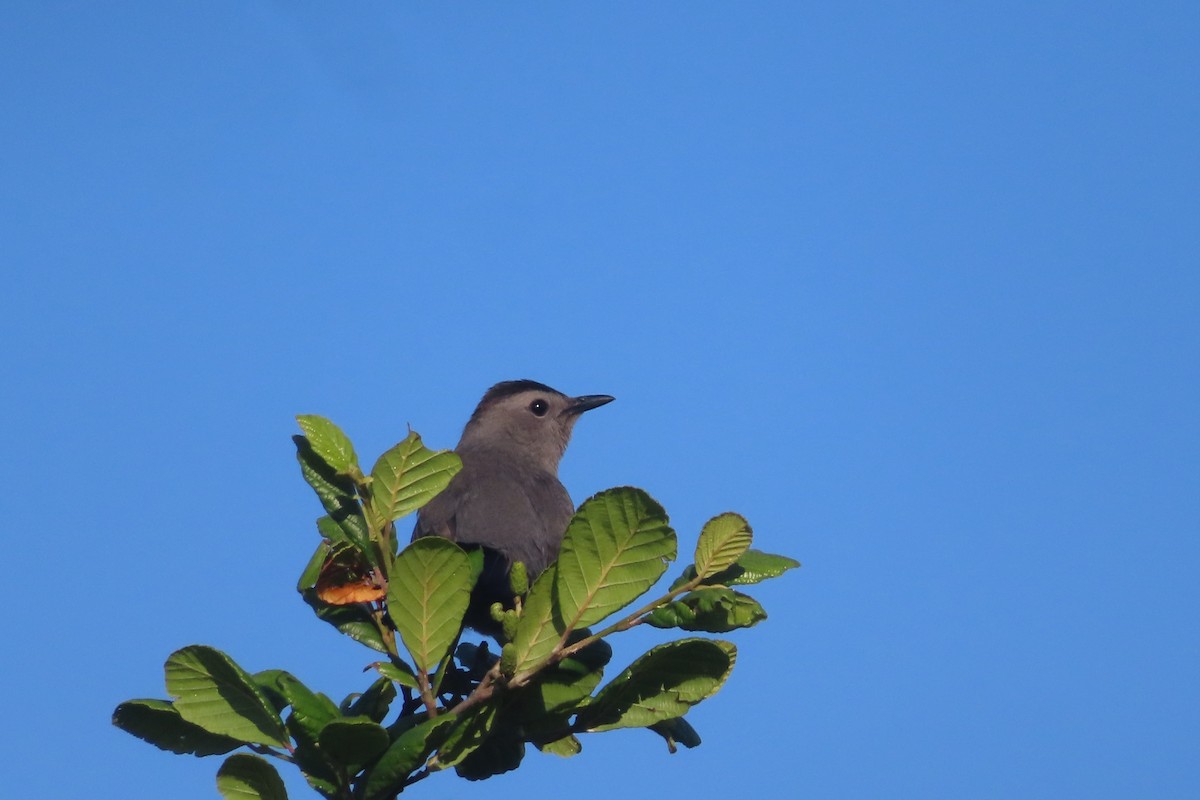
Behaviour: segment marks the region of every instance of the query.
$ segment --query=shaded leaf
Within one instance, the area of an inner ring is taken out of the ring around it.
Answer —
[[[438,747],[437,759],[440,766],[448,767],[457,765],[482,744],[492,729],[498,713],[498,705],[494,702],[480,704],[457,716],[454,726],[450,729],[444,740]]]
[[[473,781],[481,780],[516,769],[524,758],[525,744],[520,731],[515,725],[508,714],[502,714],[499,719],[494,721],[484,733],[482,743],[468,752],[454,767],[458,777]]]
[[[322,693],[314,692],[291,674],[282,670],[268,670],[255,674],[255,680],[267,696],[273,698],[277,706],[287,706],[292,709],[285,722],[286,729],[296,744],[293,755],[297,765],[310,785],[328,796],[335,793],[340,784],[338,773],[333,764],[322,751],[318,743],[320,733],[327,723],[340,717],[340,712],[331,699]]]
[[[353,544],[373,566],[378,566],[378,556],[371,540],[353,480],[337,472],[314,452],[309,441],[305,437],[297,436],[293,438],[297,448],[297,456],[303,477],[316,493],[329,516],[317,520],[318,527],[324,537],[335,544],[343,540]]]
[[[216,755],[226,753],[242,745],[240,740],[212,733],[183,719],[172,703],[164,700],[143,699],[124,702],[115,709],[112,720],[115,726],[159,748],[179,754],[192,754],[198,756]]]
[[[647,727],[655,723],[681,716],[693,705],[715,693],[725,681],[733,667],[736,651],[731,643],[715,640],[693,638],[670,642],[651,649],[600,691],[580,713],[578,726],[589,731],[600,731],[628,727]]]
[[[277,714],[282,712],[290,703],[288,699],[278,690],[277,686],[288,674],[284,670],[276,669],[267,669],[252,674],[251,678],[263,693]]]
[[[381,520],[392,521],[400,518],[424,505],[447,486],[450,480],[461,468],[461,459],[452,451],[434,451],[424,446],[418,433],[410,432],[407,438],[383,454],[372,469],[371,495],[373,511]]]
[[[319,737],[326,724],[341,717],[341,713],[331,699],[322,693],[312,691],[293,675],[283,670],[268,670],[254,675],[256,682],[268,697],[273,698],[277,707],[288,706],[292,709],[285,722],[286,729],[296,744],[293,757],[310,784],[320,791],[337,786],[339,781],[338,771],[319,745]]]
[[[347,774],[353,775],[384,752],[389,747],[389,737],[387,731],[377,723],[365,717],[333,719],[321,729],[319,736],[319,745],[325,755],[343,768]]]
[[[338,474],[352,476],[360,472],[356,455],[350,440],[340,428],[329,420],[318,415],[297,415],[296,419],[313,451]]]
[[[562,544],[555,583],[555,596],[561,621],[569,628],[583,627],[599,621],[633,601],[657,581],[676,554],[676,539],[662,507],[639,488],[623,487],[601,492],[584,502],[569,524]]]
[[[303,477],[317,495],[325,510],[336,517],[350,510],[358,510],[355,484],[349,477],[339,474],[314,451],[308,439],[302,436],[294,436],[293,441],[297,449],[297,457]]]
[[[564,659],[542,674],[531,688],[540,701],[542,710],[549,713],[570,712],[586,699],[602,680],[604,668],[612,657],[612,647],[602,639],[594,642],[572,655]],[[568,640],[569,646],[590,634],[585,630],[574,632]]]
[[[401,789],[409,775],[423,765],[455,720],[452,715],[443,715],[417,724],[397,736],[376,763],[368,770],[363,783],[363,790],[366,800],[377,800],[390,797]]]
[[[699,589],[655,610],[642,619],[650,625],[660,628],[679,628],[686,631],[720,633],[740,628],[750,627],[767,618],[767,614],[758,601],[744,594],[726,588],[711,587]]]
[[[698,574],[706,577],[730,567],[745,553],[752,540],[752,531],[746,520],[736,513],[728,512],[712,518],[704,525],[696,547],[695,556],[695,566]]]
[[[217,773],[217,786],[222,796],[228,800],[286,800],[287,796],[283,783],[277,771],[263,757],[247,754],[236,754],[226,759]]]
[[[348,605],[331,605],[322,601],[312,589],[302,593],[302,598],[311,607],[319,618],[333,626],[352,639],[382,653],[387,653],[387,648],[379,629],[372,618],[371,613],[366,606],[360,604]]]
[[[378,723],[386,717],[392,703],[398,694],[394,683],[389,677],[380,677],[366,691],[356,697],[352,695],[353,700],[345,707],[345,715],[350,717],[359,716],[365,716]]]
[[[419,670],[429,673],[436,666],[457,637],[470,600],[470,560],[466,553],[454,543],[440,537],[423,537],[412,542],[397,556],[389,573],[388,613]]]
[[[230,658],[219,650],[201,645],[193,645],[177,651],[168,658],[165,667],[167,690],[175,699],[174,705],[184,719],[212,732],[250,743],[285,746],[286,738],[282,720],[250,676]]]
[[[312,691],[292,674],[282,670],[267,670],[253,676],[256,682],[267,696],[277,696],[276,704],[281,703],[291,708],[294,715],[300,716],[314,738],[328,721],[340,717],[341,713],[332,700],[322,693]]]
[[[684,718],[680,717],[659,722],[649,726],[650,730],[662,736],[666,741],[669,750],[672,754],[676,752],[678,744],[690,749],[701,745],[701,737],[690,724]]]

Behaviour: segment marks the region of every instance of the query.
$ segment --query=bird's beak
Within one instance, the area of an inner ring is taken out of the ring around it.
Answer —
[[[578,415],[584,412],[612,402],[615,398],[608,395],[596,394],[598,395],[584,395],[573,398],[566,409],[567,413]]]

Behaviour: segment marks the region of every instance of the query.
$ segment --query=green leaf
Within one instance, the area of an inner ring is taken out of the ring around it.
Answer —
[[[770,554],[750,548],[731,566],[704,579],[701,585],[711,585],[730,586],[755,584],[781,575],[789,570],[800,566],[800,562],[785,556]],[[694,565],[689,565],[682,574],[670,587],[672,591],[694,580],[697,573]]]
[[[715,640],[692,638],[667,643],[651,649],[600,691],[579,715],[578,727],[591,731],[601,731],[629,727],[647,727],[655,723],[682,716],[690,707],[718,691],[732,670],[737,651],[731,643]]]
[[[287,795],[282,781],[276,770],[264,759],[258,756],[246,754],[236,754],[227,758],[217,773],[217,786],[222,796],[228,800],[287,800]]]
[[[195,645],[176,651],[168,658],[165,668],[167,690],[175,699],[174,705],[184,719],[214,733],[231,737],[243,742],[284,747],[287,741],[282,721],[253,679],[227,655],[211,647]]]
[[[445,487],[462,466],[459,457],[451,451],[434,451],[424,446],[418,433],[410,432],[407,438],[386,452],[379,458],[371,472],[371,496],[374,513],[381,519],[391,521],[401,518],[424,505]]]
[[[740,628],[750,627],[767,618],[766,612],[756,600],[744,594],[725,588],[712,587],[699,589],[655,610],[642,619],[650,625],[660,628],[678,628],[688,631],[721,633]]]
[[[483,739],[480,745],[470,750],[455,766],[455,770],[459,777],[472,781],[485,779],[518,768],[523,758],[525,751],[525,743],[521,732],[509,715],[505,714],[491,724],[483,734]]]
[[[441,767],[455,766],[468,756],[472,751],[481,746],[494,725],[498,712],[498,704],[493,701],[477,705],[456,717],[456,722],[438,748],[437,760]]]
[[[377,723],[365,717],[334,719],[324,726],[319,735],[319,744],[326,756],[343,767],[346,773],[352,775],[384,752],[389,747],[389,737],[386,730]]]
[[[297,591],[302,592],[314,586],[319,576],[326,559],[331,554],[331,548],[329,543],[323,540],[319,544],[303,571],[297,583]]]
[[[630,603],[653,585],[676,554],[676,537],[661,506],[640,489],[624,487],[602,492],[585,501],[568,525],[558,562],[555,593],[561,620],[570,629],[594,624]]]
[[[458,635],[468,606],[472,587],[470,583],[471,565],[468,555],[452,541],[439,537],[424,537],[413,542],[397,556],[389,573],[388,612],[419,670],[429,673],[438,664]]]
[[[432,719],[428,719],[406,730],[397,737],[379,759],[366,773],[363,789],[366,800],[377,800],[391,797],[403,788],[406,779],[414,771],[423,765],[431,753],[436,749],[445,733],[457,718],[451,715],[444,715]]]
[[[291,677],[282,669],[267,669],[252,674],[251,678],[271,704],[275,712],[279,715],[289,704],[289,700],[277,688],[285,676]]]
[[[329,516],[318,520],[318,526],[323,536],[335,544],[341,541],[349,542],[362,552],[372,566],[379,566],[379,559],[371,540],[353,480],[333,471],[332,467],[315,453],[306,437],[296,436],[294,440],[302,475],[316,493]]]
[[[314,740],[326,723],[341,716],[340,711],[330,698],[322,693],[314,692],[293,675],[283,670],[267,670],[255,675],[254,679],[259,686],[268,696],[277,695],[284,705],[291,707],[293,715],[298,717]]]
[[[331,605],[323,602],[313,590],[302,591],[302,598],[314,611],[318,617],[354,640],[381,653],[387,653],[387,649],[378,627],[372,619],[370,611],[362,604],[340,605]]]
[[[192,754],[198,756],[216,755],[226,753],[242,745],[240,740],[211,733],[198,726],[183,719],[171,702],[163,700],[141,699],[123,702],[115,709],[112,720],[115,726],[159,748],[179,754]]]
[[[320,517],[317,521],[317,526],[319,531],[322,535],[330,544],[335,546],[339,544],[351,544],[353,543],[349,537],[345,528],[340,524],[331,516],[327,515]]]
[[[729,512],[714,517],[705,524],[698,541],[695,553],[695,564],[698,574],[706,577],[730,567],[745,553],[752,540],[752,531],[746,520],[738,514]]]
[[[514,640],[518,672],[532,668],[548,657],[562,638],[562,626],[554,612],[553,596],[556,577],[556,566],[553,562],[538,576],[525,599],[522,614],[518,624]]]
[[[372,665],[381,675],[401,685],[412,689],[419,690],[419,684],[413,669],[406,663],[397,658],[396,662],[377,662]]]
[[[570,718],[591,701],[591,694],[603,678],[603,667],[611,657],[611,647],[602,640],[598,640],[540,673],[531,684],[509,695],[513,698],[506,709],[506,714],[521,731],[520,737],[540,747],[561,739],[571,731]],[[584,629],[573,634],[569,645],[591,634]]]
[[[771,578],[777,577],[789,570],[801,566],[799,561],[785,556],[766,553],[761,551],[751,549],[738,559],[735,566],[740,570],[727,585],[740,585],[755,584]]]
[[[296,419],[304,433],[313,451],[339,474],[353,477],[361,472],[352,444],[344,432],[328,419],[317,415],[297,415]]]
[[[539,699],[541,711],[549,714],[570,712],[587,699],[602,680],[604,667],[612,657],[612,647],[602,639],[594,642],[545,671],[531,687],[533,695]],[[588,635],[586,631],[575,631],[569,639],[568,645],[573,644]]]
[[[346,704],[345,715],[349,717],[360,716],[365,716],[378,723],[386,717],[392,702],[396,698],[397,694],[395,683],[388,677],[381,677],[372,683],[368,689],[360,695],[352,696],[347,699],[353,701]]]
[[[321,693],[313,692],[294,676],[284,670],[266,670],[254,675],[255,681],[268,697],[273,700],[277,708],[290,707],[291,711],[285,722],[286,729],[296,744],[293,754],[296,763],[311,786],[329,796],[335,793],[341,782],[337,770],[318,745],[318,739],[321,731],[327,723],[340,717],[340,712],[331,699]]]
[[[303,477],[317,495],[322,504],[329,513],[336,515],[344,512],[345,508],[352,506],[357,510],[356,488],[353,480],[346,476],[339,474],[314,451],[308,439],[302,436],[294,436],[293,440],[297,449],[297,457]]]
[[[653,724],[648,728],[653,732],[657,733],[665,739],[669,750],[673,755],[677,750],[677,745],[682,745],[690,749],[701,745],[701,737],[690,724],[683,718],[675,718]]]
[[[537,745],[538,749],[542,752],[565,757],[570,757],[576,755],[581,752],[582,748],[580,740],[575,735],[568,735],[559,739],[549,742]]]

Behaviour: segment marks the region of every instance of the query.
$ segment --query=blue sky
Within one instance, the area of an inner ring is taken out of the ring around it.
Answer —
[[[248,668],[283,667],[335,697],[362,688],[366,653],[314,620],[291,588],[315,541],[318,507],[299,477],[289,440],[297,412],[334,418],[370,459],[415,427],[432,446],[451,447],[481,392],[497,380],[530,376],[572,393],[611,393],[619,399],[581,422],[561,473],[576,502],[609,485],[638,484],[664,503],[687,549],[705,518],[732,508],[750,518],[759,547],[800,558],[805,568],[759,590],[771,620],[734,636],[741,654],[729,686],[690,715],[706,743],[671,758],[650,733],[594,735],[569,762],[531,752],[522,770],[476,786],[443,775],[412,791],[415,797],[543,796],[566,785],[576,800],[659,793],[793,798],[1184,798],[1200,793],[1200,543],[1200,11],[1191,3],[776,3],[336,4],[275,2],[170,4],[9,3],[0,30],[0,368],[7,457],[0,462],[8,556],[6,790],[11,796],[211,798],[217,761],[168,756],[110,727],[110,711],[123,698],[163,695],[161,662],[190,642],[220,646]],[[657,636],[630,633],[616,656],[629,662]]]

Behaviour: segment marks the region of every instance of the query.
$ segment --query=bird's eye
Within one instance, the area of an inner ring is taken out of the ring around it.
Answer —
[[[539,417],[545,416],[549,409],[549,404],[543,399],[538,398],[532,402],[529,407],[530,411],[535,415]]]

